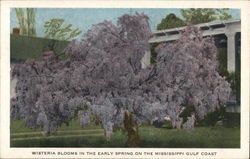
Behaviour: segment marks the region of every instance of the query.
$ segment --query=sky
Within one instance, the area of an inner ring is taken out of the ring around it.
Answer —
[[[160,22],[162,18],[166,17],[167,14],[171,13],[175,14],[181,18],[180,9],[168,8],[131,8],[133,9],[127,8],[35,8],[36,20],[36,29],[38,37],[44,37],[44,23],[49,20],[53,18],[62,18],[65,20],[64,24],[73,24],[72,28],[78,28],[83,32],[76,38],[81,38],[85,32],[91,28],[92,24],[96,24],[101,22],[105,20],[109,20],[116,24],[117,18],[125,14],[132,14],[136,12],[140,13],[144,13],[148,15],[150,19],[149,23],[152,31],[156,31],[156,27]],[[18,27],[18,23],[16,15],[14,9],[11,9],[10,15],[11,19],[10,20],[10,25],[11,31],[13,27]],[[240,9],[230,9],[228,12],[232,15],[233,19],[240,19]]]

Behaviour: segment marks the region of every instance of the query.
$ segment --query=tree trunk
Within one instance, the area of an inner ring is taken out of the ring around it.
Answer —
[[[138,125],[133,119],[133,115],[131,113],[126,111],[125,114],[124,122],[124,126],[127,132],[128,138],[127,143],[126,143],[128,147],[139,147],[139,138],[138,129]]]

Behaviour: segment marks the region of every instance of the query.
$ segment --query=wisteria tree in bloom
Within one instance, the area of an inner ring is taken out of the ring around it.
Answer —
[[[22,64],[17,64],[12,71],[12,76],[18,79],[16,87],[16,96],[11,99],[11,117],[15,119],[24,119],[26,126],[33,128],[38,127],[41,123],[41,118],[46,118],[46,122],[44,119],[43,127],[45,132],[48,132],[56,130],[56,126],[55,122],[59,122],[60,124],[69,120],[69,115],[62,116],[63,114],[59,117],[55,109],[58,109],[54,105],[50,105],[52,100],[59,102],[58,95],[59,92],[54,92],[53,95],[47,92],[49,85],[54,82],[55,75],[59,70],[64,68],[64,61],[58,61],[53,52],[49,51],[43,53],[42,57],[38,61],[32,60],[28,60]],[[46,102],[40,100],[46,100],[44,96],[48,97]],[[47,112],[46,117],[45,116],[45,112]],[[43,97],[43,99],[40,98]]]
[[[183,32],[179,40],[170,44],[161,44],[156,50],[158,55],[156,65],[150,69],[148,77],[144,80],[145,87],[149,89],[149,96],[152,102],[157,100],[165,108],[168,115],[170,116],[173,126],[179,128],[183,127],[189,129],[193,127],[196,118],[202,118],[207,114],[214,111],[221,106],[225,105],[229,98],[230,92],[231,92],[230,85],[225,79],[219,75],[218,70],[217,50],[212,37],[203,38],[202,33],[197,27],[187,26]],[[180,116],[183,110],[191,106],[195,106],[195,112],[189,116],[187,121],[184,121]]]
[[[94,25],[85,35],[81,41],[73,41],[65,50],[65,54],[70,57],[66,60],[61,61],[51,52],[45,52],[39,61],[35,61],[29,60],[17,67],[13,71],[13,76],[17,76],[18,80],[16,90],[17,96],[11,100],[11,114],[13,118],[23,118],[27,126],[33,128],[41,126],[47,134],[56,131],[61,124],[69,122],[73,117],[78,116],[80,120],[80,124],[84,127],[90,124],[92,116],[101,121],[107,139],[111,138],[114,129],[122,126],[128,131],[128,146],[138,146],[139,142],[138,128],[138,124],[146,122],[151,123],[156,119],[162,119],[168,115],[176,128],[193,128],[196,118],[201,118],[208,113],[227,102],[230,92],[230,85],[217,73],[217,61],[216,57],[217,51],[212,38],[202,38],[201,33],[198,28],[192,27],[187,27],[179,40],[171,44],[163,44],[157,48],[158,55],[157,64],[142,70],[141,60],[145,53],[151,49],[148,40],[151,34],[147,15],[137,13],[134,15],[124,15],[118,19],[117,26],[108,21]],[[192,114],[185,122],[180,116],[181,112],[188,106],[194,106],[197,114]]]

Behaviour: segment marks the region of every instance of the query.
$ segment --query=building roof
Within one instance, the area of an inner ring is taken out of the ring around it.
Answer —
[[[231,31],[239,32],[240,30],[240,28],[241,20],[229,20],[225,21],[215,21],[207,23],[203,23],[195,25],[193,26],[199,27],[203,32],[203,36],[215,35],[224,34],[230,30],[231,28]],[[149,40],[149,43],[154,43],[161,42],[172,41],[178,39],[180,35],[180,32],[185,29],[186,26],[182,26],[184,27],[178,27],[169,29],[161,30],[154,32],[153,32],[152,36]]]
[[[215,27],[219,25],[225,25],[233,23],[239,23],[242,21],[240,20],[228,20],[224,21],[212,21],[212,22],[197,24],[193,26],[202,27],[200,28],[205,27]],[[153,32],[153,34],[163,33],[177,31],[183,30],[186,26],[182,26],[184,27],[179,27],[168,29],[161,30]]]

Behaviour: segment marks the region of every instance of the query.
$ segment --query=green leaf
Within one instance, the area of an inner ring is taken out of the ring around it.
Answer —
[[[75,37],[81,33],[81,31],[79,31],[79,28],[73,30],[73,29],[70,28],[74,25],[70,24],[64,25],[63,26],[64,20],[65,19],[55,18],[49,21],[45,22],[44,26],[45,28],[45,32],[46,36],[48,36],[54,39],[63,40],[70,40],[70,39]]]

